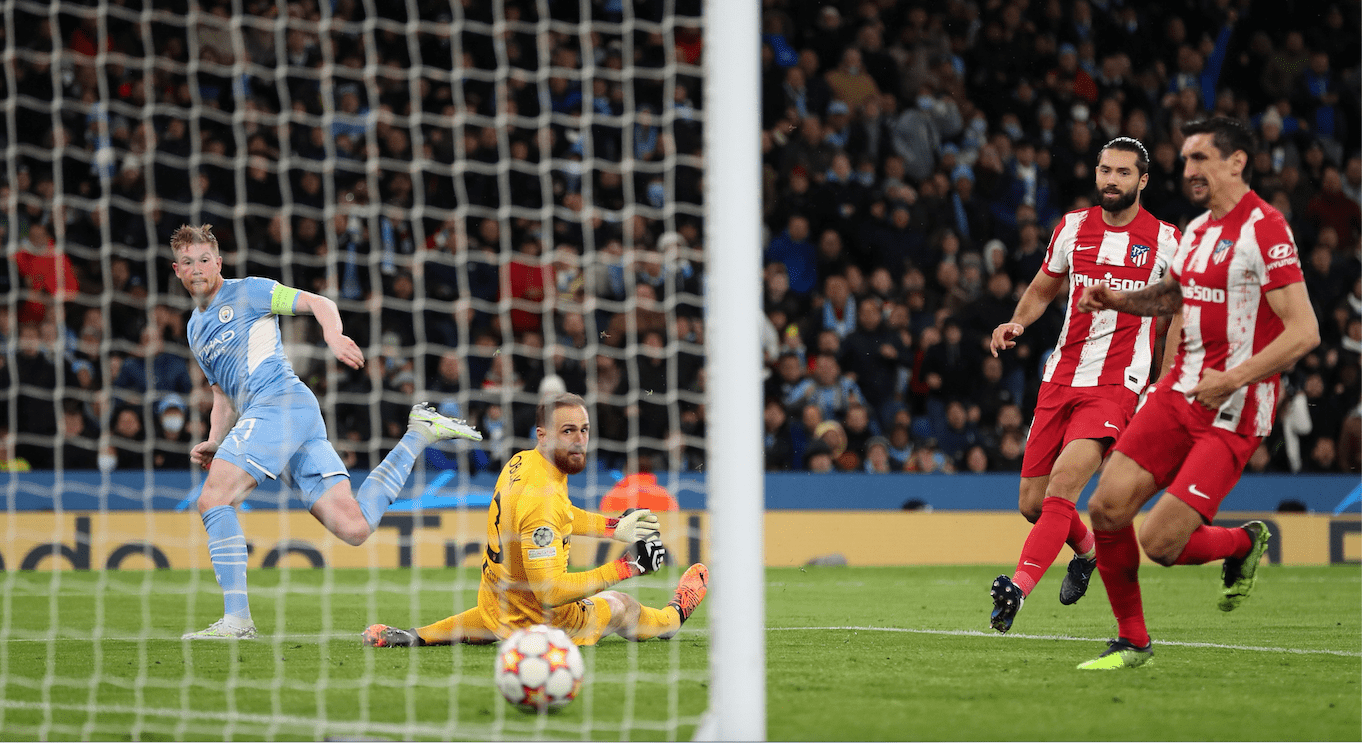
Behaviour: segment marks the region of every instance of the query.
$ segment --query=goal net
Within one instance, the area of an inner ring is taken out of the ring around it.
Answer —
[[[529,737],[689,739],[710,707],[712,611],[703,609],[672,643],[606,641],[586,653],[587,679],[578,699],[558,716],[525,716],[503,702],[492,683],[493,648],[367,649],[358,636],[369,623],[420,627],[475,605],[492,484],[512,453],[534,446],[534,409],[542,394],[561,389],[585,396],[594,445],[587,471],[569,480],[575,503],[607,513],[646,498],[675,499],[661,523],[674,566],[618,587],[650,606],[664,606],[686,564],[711,558],[713,390],[707,242],[701,9],[698,0],[393,0],[184,0],[166,3],[13,0],[3,4],[0,200],[5,251],[0,310],[0,497],[0,738],[521,739]],[[442,443],[421,455],[400,499],[364,546],[351,548],[326,532],[287,485],[266,482],[241,506],[251,607],[261,639],[210,644],[179,639],[222,616],[222,599],[194,498],[204,482],[188,454],[207,435],[213,393],[187,348],[185,325],[193,306],[172,271],[168,237],[180,224],[213,224],[228,277],[261,276],[333,298],[368,363],[356,372],[335,361],[313,320],[281,318],[282,341],[296,372],[319,398],[330,438],[358,485],[402,437],[411,403],[424,400],[482,430],[483,442]],[[571,564],[583,569],[615,558],[623,544],[576,539]]]

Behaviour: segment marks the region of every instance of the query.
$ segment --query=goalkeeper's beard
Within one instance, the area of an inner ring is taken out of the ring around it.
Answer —
[[[586,463],[585,450],[568,448],[566,449],[555,449],[553,456],[554,465],[561,471],[568,475],[575,475],[584,470]]]

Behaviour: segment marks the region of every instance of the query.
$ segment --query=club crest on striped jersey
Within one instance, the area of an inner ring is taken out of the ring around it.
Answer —
[[[219,321],[224,324],[231,321],[234,316],[234,312],[231,306],[227,305],[219,309],[218,316]]]
[[[1138,244],[1132,244],[1129,249],[1129,263],[1137,267],[1142,267],[1148,262],[1151,251],[1150,246]]]
[[[1211,257],[1213,263],[1218,264],[1222,263],[1228,257],[1229,251],[1233,244],[1233,241],[1229,239],[1222,239],[1216,244]]]

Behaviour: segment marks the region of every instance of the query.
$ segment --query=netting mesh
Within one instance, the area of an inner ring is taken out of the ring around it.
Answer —
[[[7,480],[6,563],[0,681],[0,722],[40,737],[100,737],[110,716],[126,720],[132,735],[318,737],[354,732],[441,737],[647,732],[667,738],[695,722],[678,699],[677,680],[703,678],[667,650],[662,665],[641,663],[634,645],[621,652],[625,663],[589,668],[594,684],[624,684],[627,701],[602,722],[588,685],[581,722],[516,722],[499,707],[481,722],[431,712],[425,674],[415,666],[394,676],[367,659],[360,669],[328,663],[328,639],[357,632],[335,618],[358,606],[370,620],[398,605],[428,621],[466,607],[476,574],[423,578],[421,566],[475,565],[486,512],[471,497],[514,451],[533,446],[534,407],[543,391],[561,389],[585,395],[592,415],[595,462],[582,492],[590,508],[622,472],[652,470],[672,489],[704,462],[700,51],[698,2],[401,1],[15,2],[3,4],[3,262],[0,332],[6,339],[0,381],[5,466],[52,477]],[[402,435],[411,402],[424,399],[484,431],[484,443],[430,449],[417,467],[415,489],[472,504],[435,518],[460,537],[436,545],[413,537],[432,517],[420,511],[358,553],[272,509],[243,514],[244,529],[281,533],[265,565],[327,565],[327,571],[285,571],[251,577],[257,617],[273,615],[277,632],[250,672],[197,669],[191,652],[176,675],[158,669],[157,646],[218,610],[202,527],[185,501],[202,478],[189,470],[189,448],[206,437],[213,398],[184,338],[191,303],[171,270],[169,235],[182,224],[213,224],[228,277],[262,276],[333,298],[370,363],[355,372],[335,362],[310,319],[283,322],[285,349],[299,375],[317,394],[333,441],[352,471],[374,467]],[[448,707],[491,704],[490,672],[457,650],[438,661],[449,665]],[[180,580],[109,571],[64,578],[55,568],[161,566],[200,568]],[[322,663],[303,677],[288,672],[289,644],[322,638]],[[50,642],[54,638],[92,640],[86,664],[68,668]],[[633,686],[660,688],[664,705],[635,708]],[[382,553],[414,570],[392,584]],[[94,608],[77,615],[63,604],[73,594]],[[225,708],[198,704],[208,693],[226,696]],[[48,594],[45,618],[23,615]],[[329,567],[368,567],[357,580]],[[105,638],[131,643],[110,658]],[[112,704],[100,691],[108,684],[122,692]]]

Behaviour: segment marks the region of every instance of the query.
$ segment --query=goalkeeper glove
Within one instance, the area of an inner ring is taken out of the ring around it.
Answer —
[[[619,519],[610,519],[613,523],[609,536],[615,540],[627,543],[657,538],[659,534],[658,521],[657,516],[647,509],[632,509],[625,510]]]
[[[641,575],[645,575],[658,571],[665,565],[667,552],[663,544],[658,540],[638,540],[629,546],[616,562],[620,569],[622,579]]]

